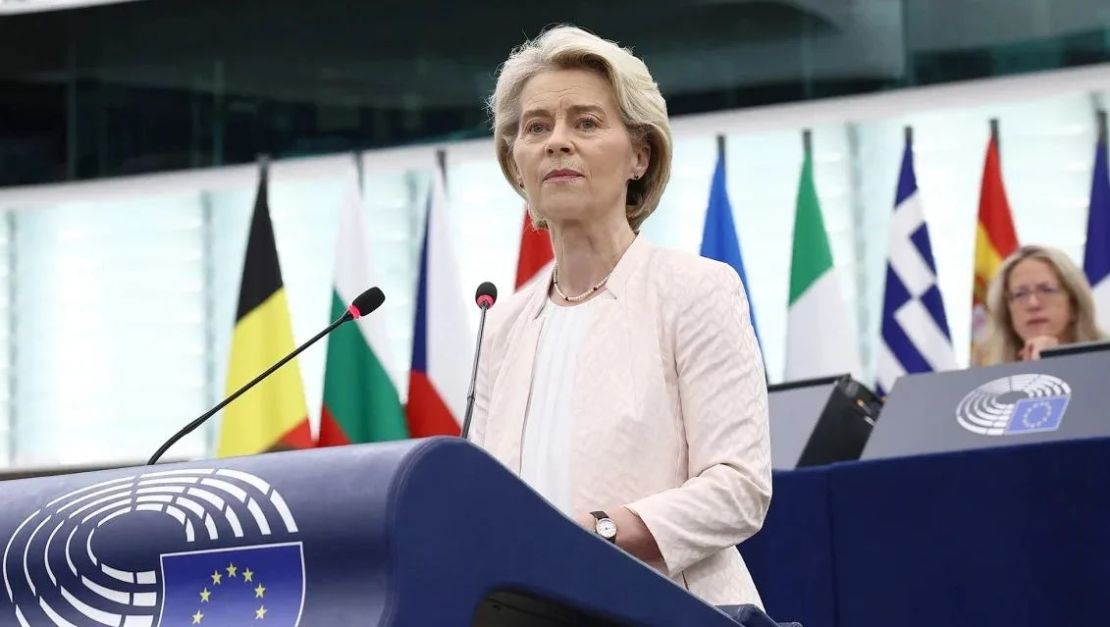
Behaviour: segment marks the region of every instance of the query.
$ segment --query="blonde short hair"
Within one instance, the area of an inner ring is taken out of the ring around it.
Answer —
[[[564,25],[549,29],[536,39],[525,43],[514,50],[500,69],[495,89],[488,103],[493,119],[493,127],[497,158],[506,180],[525,198],[524,191],[518,187],[512,153],[519,126],[521,111],[520,95],[527,81],[541,72],[556,69],[591,69],[607,79],[612,89],[624,123],[634,142],[647,142],[651,151],[648,168],[640,178],[629,182],[625,213],[632,230],[638,232],[641,224],[657,207],[670,176],[672,151],[672,141],[665,101],[645,64],[627,49],[576,27]],[[546,228],[546,222],[529,206],[529,211],[535,228]]]
[[[1097,327],[1094,303],[1089,283],[1081,270],[1063,251],[1048,246],[1028,245],[1022,247],[1005,260],[989,285],[987,294],[988,330],[987,336],[977,351],[979,365],[991,365],[1015,360],[1024,342],[1014,329],[1008,305],[1009,278],[1016,265],[1027,259],[1036,259],[1048,264],[1053,270],[1069,298],[1074,318],[1067,329],[1072,342],[1085,342],[1103,339],[1106,335]]]

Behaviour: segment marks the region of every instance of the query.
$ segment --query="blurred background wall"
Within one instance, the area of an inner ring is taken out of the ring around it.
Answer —
[[[140,0],[75,8],[8,0],[0,2],[0,417],[0,468],[140,460],[181,424],[221,398],[260,153],[272,155],[270,205],[297,341],[304,341],[327,322],[340,204],[362,179],[362,203],[384,288],[399,389],[404,390],[411,347],[417,253],[436,150],[445,150],[450,220],[465,292],[486,278],[511,290],[523,205],[496,168],[484,104],[499,64],[512,48],[554,22],[572,22],[631,47],[647,62],[668,101],[676,141],[673,181],[643,234],[659,245],[698,252],[719,134],[726,136],[729,191],[772,382],[782,380],[791,237],[804,129],[813,130],[817,187],[833,251],[859,336],[865,383],[873,383],[888,235],[905,125],[914,127],[916,169],[959,364],[967,365],[974,228],[989,119],[999,119],[1003,173],[1020,241],[1057,245],[1081,262],[1096,136],[1095,113],[1110,96],[1110,5],[1097,0],[867,1],[842,0],[573,2],[531,7],[508,3],[290,1]],[[320,345],[300,358],[310,413],[319,414],[324,350]],[[176,457],[209,455],[215,430],[196,433],[173,450]]]

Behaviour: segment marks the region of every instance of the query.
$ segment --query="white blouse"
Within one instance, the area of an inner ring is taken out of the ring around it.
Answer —
[[[570,470],[574,391],[578,357],[590,320],[590,308],[596,298],[580,305],[569,307],[559,306],[547,301],[542,312],[543,328],[534,365],[534,378],[525,423],[521,459],[521,479],[547,499],[552,505],[568,516],[574,516],[571,507],[571,483]]]

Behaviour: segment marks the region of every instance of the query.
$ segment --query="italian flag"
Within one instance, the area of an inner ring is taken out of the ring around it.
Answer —
[[[330,335],[327,351],[321,420],[318,444],[324,446],[403,439],[409,436],[396,384],[391,377],[392,368],[384,310],[380,309],[373,314],[341,326]],[[332,320],[342,316],[353,299],[376,282],[358,193],[352,190],[344,203],[340,220],[339,238],[336,249],[335,282],[330,305]]]
[[[861,375],[856,332],[851,325],[833,261],[814,183],[812,157],[807,134],[806,146],[797,199],[790,278],[785,377],[787,381],[850,373],[858,379]]]

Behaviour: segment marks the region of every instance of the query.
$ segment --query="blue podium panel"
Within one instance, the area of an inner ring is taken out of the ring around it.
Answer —
[[[114,470],[0,483],[0,570],[5,588],[0,600],[0,625],[141,625],[470,625],[480,608],[486,623],[508,623],[504,617],[531,615],[560,625],[609,620],[609,624],[727,626],[737,623],[607,543],[582,530],[556,511],[484,452],[456,438],[435,439],[262,455],[251,457]]]
[[[1110,394],[1107,384],[1110,371],[1110,350],[965,370],[904,376],[897,381],[862,454],[863,460],[1041,442],[1110,436],[1110,425],[1106,409]]]
[[[797,621],[806,626],[837,627],[832,544],[832,524],[829,507],[829,474],[824,467],[784,472],[776,471],[773,477],[773,497],[762,531],[741,544],[739,548],[759,590],[767,613],[781,620]]]
[[[1106,624],[1106,585],[1110,574],[1110,439],[1090,439],[838,465],[829,472],[839,624],[852,627],[1025,626]]]

